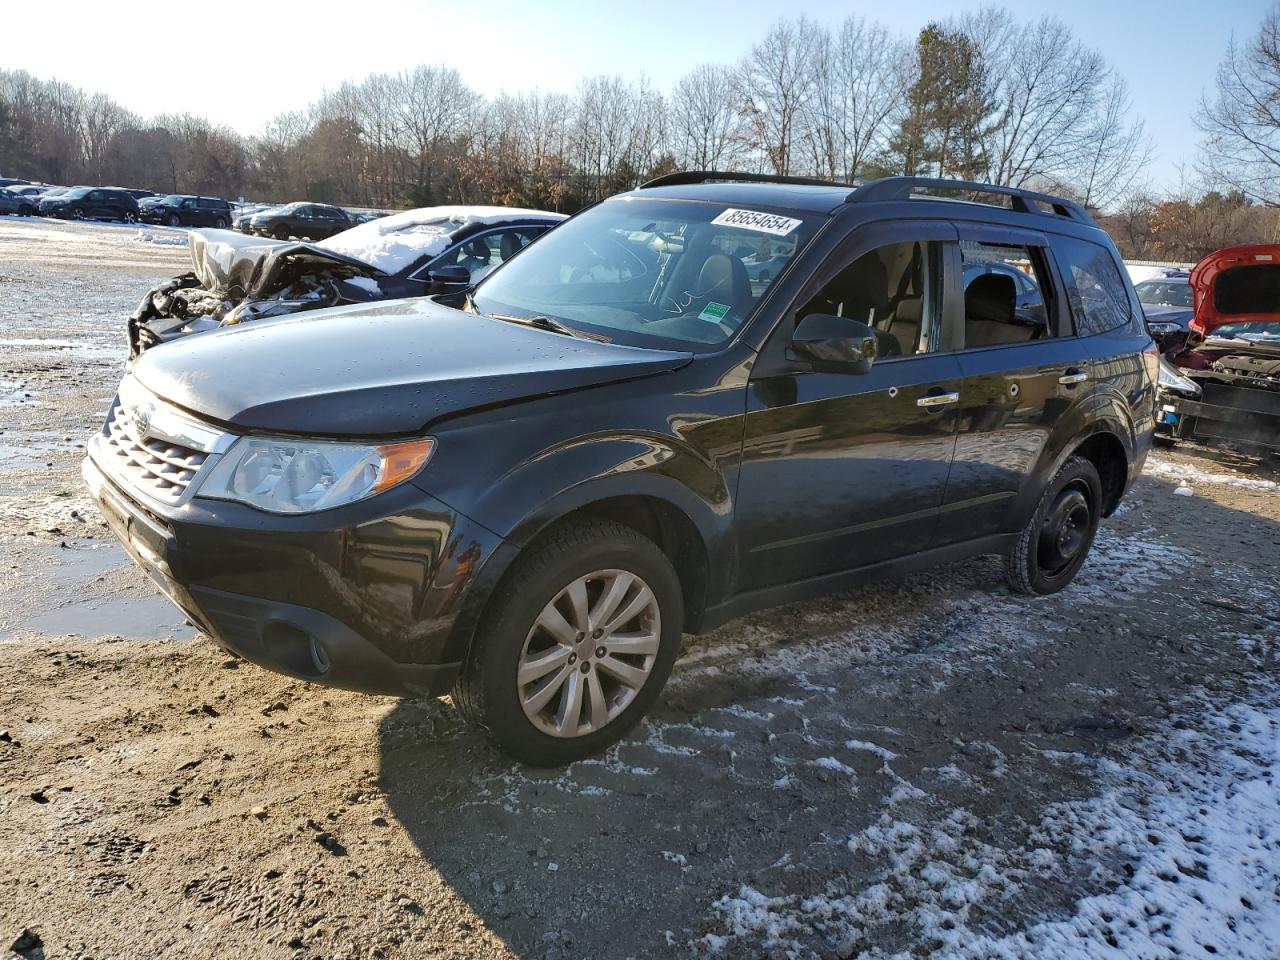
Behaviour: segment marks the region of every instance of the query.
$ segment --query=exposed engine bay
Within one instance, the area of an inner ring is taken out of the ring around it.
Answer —
[[[267,240],[224,230],[191,231],[189,242],[193,269],[156,286],[146,294],[127,322],[131,358],[152,346],[184,335],[263,318],[376,298],[378,280],[387,274],[365,262],[307,243]]]

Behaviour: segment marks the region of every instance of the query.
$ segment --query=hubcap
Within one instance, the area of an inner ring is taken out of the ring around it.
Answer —
[[[661,622],[657,599],[646,583],[633,573],[617,569],[598,571],[577,579],[561,590],[542,610],[528,634],[518,663],[517,690],[524,713],[537,728],[552,736],[569,738],[582,736],[600,730],[628,707],[650,676],[660,646]]]
[[[1038,541],[1038,563],[1042,571],[1051,576],[1059,574],[1074,562],[1084,550],[1089,533],[1091,518],[1089,502],[1083,491],[1076,487],[1068,487],[1060,492],[1045,515]]]

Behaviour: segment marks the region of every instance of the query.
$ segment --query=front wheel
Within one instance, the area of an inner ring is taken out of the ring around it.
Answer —
[[[177,214],[171,214],[166,217],[165,222],[167,226],[174,227],[180,226],[181,221]]]
[[[288,240],[290,236],[290,231],[286,226],[280,225],[272,232],[276,240]]]
[[[86,219],[86,211],[81,207],[76,206],[71,210],[71,219],[82,221]]]
[[[461,712],[515,759],[537,766],[557,766],[589,756],[616,742],[636,724],[660,694],[679,649],[683,615],[682,587],[670,562],[657,545],[633,529],[609,521],[583,521],[554,531],[520,560],[496,593],[479,629],[471,655],[452,695]]]
[[[1038,595],[1052,594],[1067,586],[1082,567],[1093,542],[1101,518],[1102,490],[1099,475],[1093,464],[1083,457],[1071,456],[1064,464],[1046,487],[1036,508],[1006,560],[1006,571],[1011,588],[1020,593]]]

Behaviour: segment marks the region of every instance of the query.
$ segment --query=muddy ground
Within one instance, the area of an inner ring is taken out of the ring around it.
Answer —
[[[312,688],[234,661],[186,624],[112,542],[79,483],[78,462],[109,401],[124,356],[124,318],[151,283],[183,269],[185,249],[142,240],[138,229],[0,220],[0,737],[0,948],[22,957],[396,958],[829,957],[1275,957],[1280,951],[1277,773],[1280,765],[1276,640],[1280,638],[1280,501],[1276,461],[1190,448],[1160,454],[1101,536],[1078,583],[1051,599],[1013,597],[990,558],[746,618],[706,637],[690,639],[655,716],[605,757],[553,772],[514,767],[459,721],[446,701],[402,702]]]

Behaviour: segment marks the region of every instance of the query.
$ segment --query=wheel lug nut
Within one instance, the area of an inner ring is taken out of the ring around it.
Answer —
[[[592,637],[595,639],[599,639],[603,634],[603,630],[599,629],[593,630]]]
[[[606,653],[606,647],[601,646],[596,649],[595,654],[597,658],[601,658],[605,657]]]
[[[568,661],[571,665],[577,662],[577,654],[571,654]]]
[[[581,672],[585,674],[589,672],[591,668],[589,662],[583,662],[581,665]]]
[[[576,635],[576,641],[581,642],[585,637],[585,633],[579,631]]]

